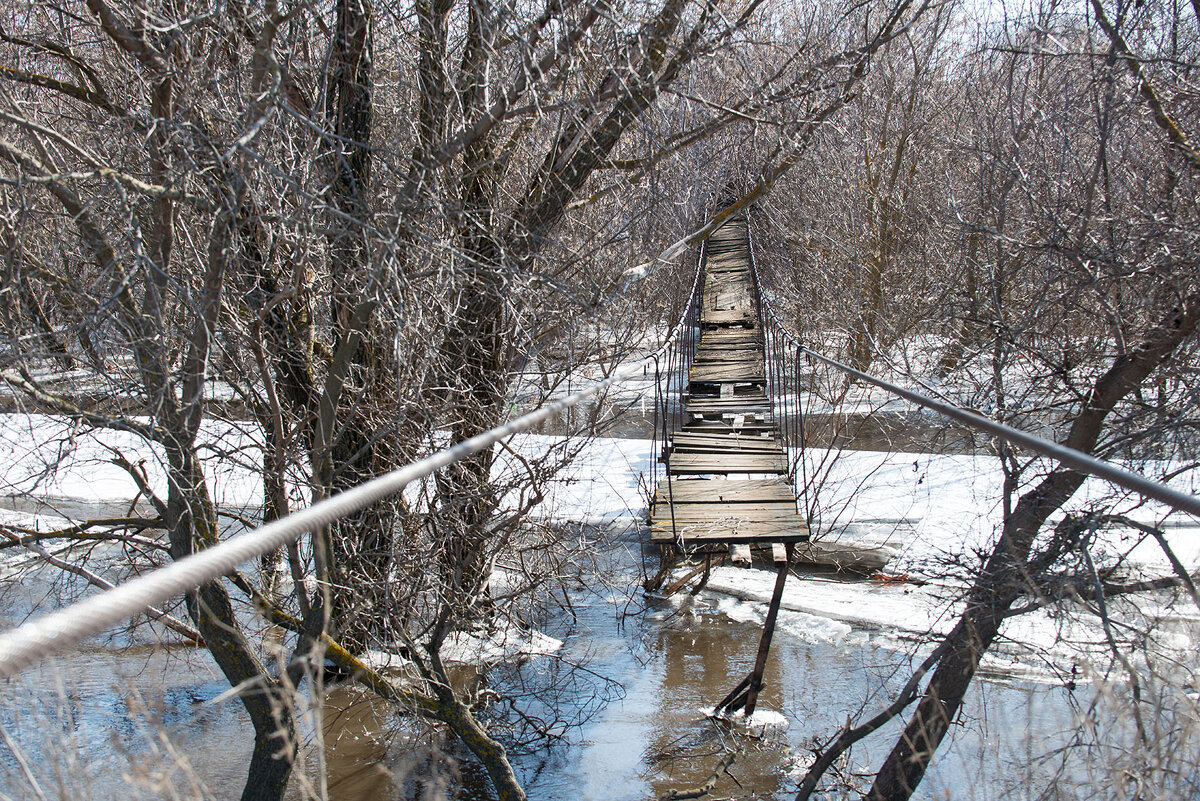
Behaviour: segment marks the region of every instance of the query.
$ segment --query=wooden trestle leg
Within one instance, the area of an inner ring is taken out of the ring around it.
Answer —
[[[753,714],[762,685],[763,677],[792,556],[792,544],[785,545],[785,558],[780,562],[777,577],[760,641],[753,671],[735,687],[715,708],[716,713],[731,713],[744,708],[747,719]]]

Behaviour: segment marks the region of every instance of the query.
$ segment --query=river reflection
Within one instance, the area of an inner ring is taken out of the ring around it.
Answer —
[[[614,596],[580,591],[573,596],[574,615],[544,621],[547,631],[565,642],[559,655],[490,671],[489,687],[502,693],[543,684],[586,713],[556,746],[513,747],[513,762],[532,799],[593,799],[642,801],[703,784],[726,753],[739,752],[735,762],[714,788],[715,798],[788,798],[814,735],[830,736],[853,714],[878,709],[907,676],[910,658],[870,631],[814,636],[804,617],[783,611],[758,708],[783,714],[787,727],[748,731],[705,715],[750,669],[761,630],[755,620],[731,620],[728,600],[704,593],[681,604],[642,601],[625,545],[608,550]],[[0,721],[25,763],[0,744],[0,793],[13,798],[37,798],[36,780],[48,799],[232,798],[241,793],[252,737],[248,721],[204,651],[146,646],[117,650],[96,644],[37,667],[3,687]],[[330,688],[323,697],[319,738],[313,715],[303,708],[301,762],[288,797],[343,799],[429,798],[458,787],[462,798],[490,798],[483,772],[456,746],[419,732],[359,687]],[[1029,765],[1028,748],[1044,753],[1053,738],[1043,734],[1070,729],[1068,691],[1043,685],[991,685],[975,694],[962,726],[936,762],[918,797],[990,797],[1013,780],[1013,764]],[[877,763],[895,732],[885,730],[846,767],[851,773]],[[530,700],[517,700],[526,712],[541,713]],[[755,607],[743,604],[739,618],[753,617]],[[503,722],[504,707],[490,711],[492,721]]]

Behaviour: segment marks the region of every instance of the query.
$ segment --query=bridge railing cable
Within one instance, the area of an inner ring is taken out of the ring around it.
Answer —
[[[702,275],[707,251],[707,239],[701,245],[692,284],[679,317],[664,345],[665,351],[660,358],[654,359],[654,431],[651,450],[651,492],[656,492],[660,479],[660,474],[664,473],[674,529],[673,479],[670,468],[670,445],[672,433],[681,427],[683,420],[682,396],[687,387],[689,374],[699,339],[699,314],[703,285]]]
[[[232,572],[236,567],[288,545],[306,533],[313,532],[404,490],[408,485],[516,434],[526,431],[619,384],[638,377],[645,378],[653,367],[657,380],[661,366],[670,358],[681,358],[686,348],[681,342],[687,338],[694,350],[694,309],[699,283],[699,263],[685,307],[664,341],[653,353],[612,373],[607,379],[544,405],[528,413],[291,514],[128,581],[116,587],[28,621],[0,634],[0,677],[9,677],[52,655],[63,652],[90,637],[98,635],[152,607]]]
[[[806,458],[807,438],[801,366],[804,349],[799,339],[780,321],[768,299],[764,297],[758,270],[753,226],[748,224],[749,254],[759,328],[763,333],[767,394],[771,401],[773,416],[785,451],[788,455],[788,478],[797,501],[802,505],[806,520],[811,526],[814,516],[814,505],[810,500],[810,485]]]
[[[1014,446],[1028,450],[1084,473],[1097,477],[1183,512],[1200,516],[1200,497],[1178,490],[1163,483],[1091,455],[1032,434],[859,370],[807,347],[779,318],[762,288],[761,278],[753,257],[754,241],[751,233],[751,265],[764,333],[773,343],[777,380],[789,382],[795,394],[775,404],[783,404],[780,412],[793,425],[797,443],[804,449],[804,420],[801,389],[801,356],[808,357],[859,381],[872,385],[893,395],[943,415],[974,430],[996,437]],[[798,457],[803,471],[804,457],[802,450]]]

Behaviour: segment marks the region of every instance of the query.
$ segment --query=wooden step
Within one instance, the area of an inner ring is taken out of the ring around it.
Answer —
[[[777,428],[774,423],[752,418],[744,420],[739,424],[735,421],[698,418],[682,426],[683,431],[727,434],[732,433],[738,433],[744,435],[752,435],[765,432],[775,435]]]
[[[765,523],[748,521],[697,523],[680,525],[677,521],[673,526],[669,518],[664,522],[654,522],[651,527],[651,542],[670,543],[679,539],[686,545],[788,542],[806,542],[809,538],[809,531],[803,519],[797,515],[794,521]]]
[[[781,452],[781,445],[771,436],[748,436],[736,433],[723,434],[680,431],[675,434],[671,441],[676,450],[686,447],[694,449],[726,450],[734,452],[745,452],[749,451],[762,452],[768,451]]]
[[[753,310],[749,309],[716,311],[707,309],[701,311],[701,324],[708,326],[743,326],[751,329],[757,321],[757,316]]]
[[[699,415],[732,414],[767,414],[771,412],[772,407],[766,396],[760,393],[752,395],[735,396],[730,398],[694,396],[686,396],[683,401],[684,409],[688,414]]]
[[[689,380],[698,383],[742,383],[765,384],[765,371],[761,362],[756,364],[751,362],[723,361],[695,363],[689,372]]]
[[[715,503],[738,502],[756,503],[793,502],[794,498],[788,480],[781,478],[765,479],[674,479],[668,484],[667,480],[660,481],[656,489],[655,504],[665,503],[669,494],[676,502],[697,503]]]
[[[692,474],[767,473],[786,474],[788,470],[788,460],[781,451],[776,453],[718,452],[684,452],[672,454],[669,461],[669,470],[673,475]]]

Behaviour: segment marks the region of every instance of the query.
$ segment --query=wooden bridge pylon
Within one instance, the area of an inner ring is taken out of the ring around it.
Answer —
[[[789,478],[789,455],[782,445],[768,389],[764,342],[756,296],[746,219],[736,216],[711,235],[706,245],[699,323],[701,331],[681,402],[686,420],[663,449],[664,477],[658,482],[651,510],[651,540],[667,548],[707,547],[704,582],[707,578],[713,546],[745,547],[749,544],[770,545],[779,570],[752,672],[716,706],[716,712],[754,711],[781,601],[794,543],[809,541],[809,530]]]

